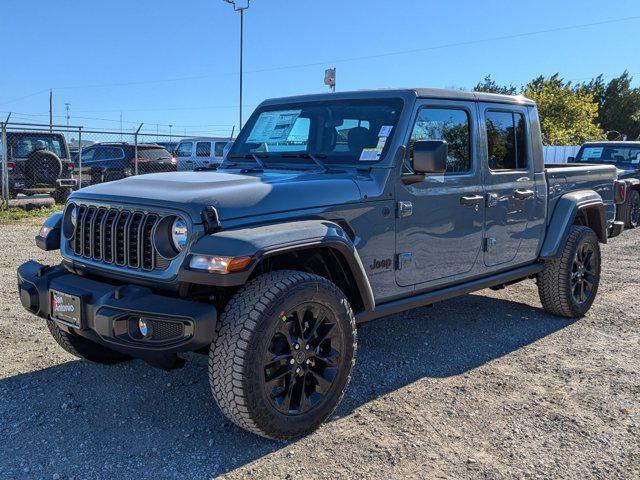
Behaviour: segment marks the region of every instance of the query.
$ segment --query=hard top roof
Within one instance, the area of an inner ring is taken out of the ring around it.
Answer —
[[[405,99],[418,98],[441,99],[471,101],[479,101],[533,106],[536,102],[523,96],[514,96],[480,92],[449,89],[423,88],[385,89],[365,90],[330,93],[312,94],[275,98],[264,101],[261,105],[269,105],[285,103],[295,103],[309,101],[348,100],[358,99],[399,97]]]
[[[640,141],[627,141],[618,140],[614,141],[595,141],[585,142],[584,145],[591,146],[607,146],[630,147],[640,147]]]

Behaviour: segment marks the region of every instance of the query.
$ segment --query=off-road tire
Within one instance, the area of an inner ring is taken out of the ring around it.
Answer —
[[[639,226],[640,220],[637,213],[640,208],[640,193],[636,190],[629,190],[626,201],[620,206],[618,211],[619,213],[618,217],[620,221],[624,221],[626,229],[632,229]]]
[[[596,233],[589,227],[574,224],[570,229],[564,248],[559,258],[545,261],[544,268],[537,276],[537,282],[540,299],[543,307],[546,311],[554,315],[570,318],[576,318],[585,315],[590,308],[596,296],[599,284],[601,264],[600,248]],[[593,249],[595,265],[594,286],[592,291],[584,303],[580,303],[574,299],[571,285],[572,266],[578,250],[587,241]]]
[[[117,351],[108,349],[102,346],[73,333],[68,333],[64,331],[52,320],[47,320],[47,325],[55,341],[65,350],[69,353],[77,357],[99,364],[113,364],[129,360],[132,358]]]
[[[72,192],[72,189],[68,187],[63,187],[65,188],[59,188],[54,191],[52,196],[56,204],[61,204],[61,205],[65,204],[68,197]]]
[[[275,439],[287,439],[294,438],[316,429],[334,410],[341,400],[348,385],[355,360],[356,344],[355,318],[349,303],[343,292],[335,284],[324,278],[310,273],[283,270],[267,273],[256,278],[243,287],[231,298],[218,320],[215,342],[211,346],[209,357],[209,380],[214,399],[225,416],[238,426],[260,436]],[[339,366],[327,395],[307,412],[296,415],[288,415],[280,412],[273,406],[263,388],[264,376],[263,355],[273,331],[277,330],[283,310],[291,305],[297,305],[305,301],[322,302],[322,307],[330,310],[339,324],[344,349],[339,360]]]

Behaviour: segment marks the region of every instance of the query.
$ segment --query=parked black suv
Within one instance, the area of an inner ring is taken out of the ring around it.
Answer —
[[[9,197],[14,198],[20,193],[28,195],[43,193],[52,194],[56,203],[63,203],[76,185],[77,181],[72,177],[73,167],[65,138],[62,134],[45,132],[7,132],[7,165],[9,185]]]
[[[640,226],[640,141],[610,141],[608,142],[589,142],[582,145],[576,157],[570,157],[568,161],[578,163],[608,164],[615,165],[618,169],[618,178],[626,183],[627,189],[626,201],[617,209],[617,219],[624,222],[626,228],[635,228]]]
[[[73,159],[74,167],[82,177],[82,185],[84,186],[117,180],[133,175],[176,171],[175,159],[169,151],[157,144],[138,144],[136,157],[136,145],[124,142],[117,143],[98,143],[83,149],[81,161],[77,154]]]

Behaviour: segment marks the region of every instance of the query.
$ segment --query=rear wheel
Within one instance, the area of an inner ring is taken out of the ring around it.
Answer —
[[[356,344],[355,318],[344,294],[332,283],[325,278],[303,272],[277,271],[260,276],[241,289],[230,301],[220,316],[216,341],[211,345],[209,364],[209,377],[213,395],[222,412],[235,424],[256,434],[270,438],[293,438],[317,428],[333,411],[343,396],[349,381],[354,360]]]
[[[640,224],[640,193],[636,190],[630,190],[625,203],[620,206],[620,214],[619,219],[625,222],[625,228],[630,229],[638,227]]]
[[[572,225],[565,246],[559,259],[546,260],[543,271],[538,274],[537,280],[539,293],[542,305],[545,310],[555,315],[573,318],[586,314],[593,302],[597,293],[600,277],[601,260],[598,239],[594,231],[588,227],[579,225]]]
[[[104,364],[113,364],[132,359],[130,357],[119,352],[108,349],[75,334],[65,332],[52,320],[47,320],[47,325],[55,341],[65,350],[69,353],[75,356],[95,363]]]

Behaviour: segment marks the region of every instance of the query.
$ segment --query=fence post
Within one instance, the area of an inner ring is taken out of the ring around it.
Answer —
[[[78,127],[78,168],[79,172],[78,187],[79,189],[82,188],[82,180],[83,176],[82,165],[82,126]]]
[[[138,135],[143,125],[143,123],[141,123],[134,135],[134,174],[138,176]]]
[[[7,127],[7,123],[5,122],[0,124],[1,128],[2,157],[1,174],[2,172],[2,183],[1,188],[2,192],[2,208],[8,208],[9,204],[9,190],[8,167],[8,151],[6,131]]]

